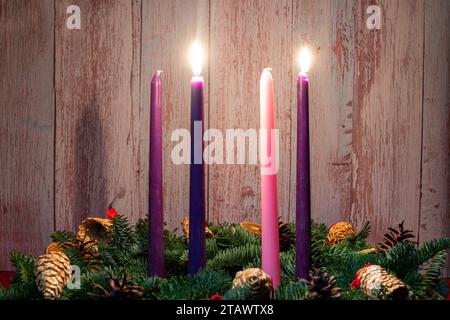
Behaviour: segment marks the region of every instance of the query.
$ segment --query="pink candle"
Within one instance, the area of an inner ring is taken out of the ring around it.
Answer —
[[[262,234],[262,268],[272,279],[274,289],[280,284],[280,267],[279,244],[278,214],[277,205],[277,194],[276,155],[274,135],[272,131],[274,129],[274,104],[273,81],[270,69],[266,68],[262,73],[260,81],[260,130],[261,128],[260,143],[261,177],[261,204],[262,216],[261,220]]]

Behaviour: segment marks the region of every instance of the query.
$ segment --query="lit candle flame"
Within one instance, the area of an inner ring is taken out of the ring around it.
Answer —
[[[300,68],[300,72],[303,73],[307,73],[309,70],[311,63],[311,55],[309,49],[305,47],[300,50],[298,57],[298,61]]]
[[[199,42],[198,41],[194,41],[191,47],[190,52],[190,61],[192,68],[192,69],[194,76],[200,76],[202,67],[203,57],[203,52]]]

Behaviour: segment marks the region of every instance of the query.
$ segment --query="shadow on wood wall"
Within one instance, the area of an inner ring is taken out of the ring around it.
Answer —
[[[187,60],[187,51],[192,39],[199,39],[207,51],[208,61],[203,72],[206,83],[206,127],[221,129],[234,128],[259,128],[258,82],[263,67],[272,66],[275,81],[276,123],[281,131],[281,168],[279,172],[279,210],[283,220],[293,221],[295,210],[295,146],[296,119],[294,78],[298,71],[294,56],[301,46],[308,45],[314,53],[314,63],[310,72],[312,184],[312,207],[314,220],[328,224],[347,219],[359,227],[368,219],[373,225],[372,243],[379,239],[386,227],[404,219],[407,227],[416,231],[419,241],[449,235],[449,138],[449,96],[450,2],[414,0],[257,0],[235,1],[196,0],[58,1],[0,1],[0,70],[1,74],[0,147],[0,269],[9,268],[8,253],[13,249],[38,253],[43,250],[53,229],[75,229],[83,218],[90,215],[104,215],[108,206],[113,205],[133,221],[146,216],[148,187],[149,86],[151,75],[156,69],[164,69],[164,204],[166,220],[170,228],[178,228],[188,209],[188,167],[172,165],[170,133],[176,128],[189,128],[189,84],[191,73]],[[215,165],[207,167],[207,197],[208,219],[215,222],[260,221],[259,169],[255,165]],[[381,30],[367,30],[367,7],[374,3],[382,8]],[[68,30],[66,8],[75,3],[81,8],[81,30]]]
[[[76,127],[76,141],[74,145],[75,166],[76,168],[74,173],[77,178],[73,187],[75,195],[75,201],[77,210],[73,214],[69,216],[72,220],[72,224],[76,226],[80,224],[82,220],[96,212],[104,212],[108,205],[107,203],[105,191],[108,187],[104,169],[107,165],[108,160],[105,156],[103,133],[103,127],[94,98],[92,103],[82,111],[82,115]]]

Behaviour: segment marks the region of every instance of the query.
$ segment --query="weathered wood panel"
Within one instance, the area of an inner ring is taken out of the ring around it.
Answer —
[[[450,194],[450,114],[449,21],[450,5],[448,1],[398,0],[369,1],[349,0],[285,0],[279,1],[157,0],[77,1],[81,9],[81,30],[67,30],[66,25],[68,1],[0,1],[0,34],[3,40],[0,49],[1,92],[0,131],[0,269],[8,267],[8,252],[13,249],[39,253],[46,244],[53,229],[74,229],[87,215],[102,215],[110,204],[134,220],[147,214],[148,174],[149,88],[151,74],[158,69],[164,70],[164,207],[169,229],[177,228],[188,213],[189,169],[187,165],[173,165],[171,134],[177,128],[189,129],[191,69],[187,57],[191,42],[198,38],[206,51],[207,60],[203,73],[206,83],[205,128],[259,128],[259,78],[263,67],[272,67],[275,81],[276,125],[281,131],[281,161],[278,179],[279,210],[283,220],[295,221],[295,175],[296,125],[295,78],[298,71],[296,53],[305,44],[312,49],[314,61],[310,73],[310,110],[312,161],[312,207],[314,220],[328,224],[349,219],[359,227],[368,219],[373,223],[372,241],[378,240],[387,226],[405,220],[408,227],[418,231],[420,242],[449,234]],[[260,181],[258,165],[207,165],[209,221],[260,221]],[[372,3],[382,7],[382,30],[368,30],[366,9]]]
[[[448,18],[450,14],[450,1],[425,1],[425,7],[424,80],[423,125],[422,172],[421,204],[419,238],[421,242],[444,236],[450,236],[450,126],[450,44],[449,36],[450,32],[450,23]]]
[[[0,3],[0,98],[0,255],[0,270],[10,269],[9,252],[13,250],[40,254],[48,243],[54,227],[53,213],[54,115],[53,65],[53,42],[54,36],[53,11],[53,1],[2,1]]]
[[[208,91],[211,86],[208,75],[208,66],[210,59],[208,52],[209,42],[209,2],[205,0],[198,1],[194,0],[154,1],[143,1],[142,16],[142,57],[141,80],[141,146],[141,154],[148,158],[149,134],[149,90],[152,74],[157,70],[163,70],[162,76],[164,93],[163,98],[163,120],[164,196],[164,214],[169,228],[179,228],[183,217],[188,215],[189,203],[189,165],[174,165],[171,159],[171,151],[176,142],[171,142],[171,135],[174,130],[181,128],[190,130],[190,83],[192,72],[188,57],[188,52],[193,41],[197,38],[205,52],[206,61],[203,67],[202,74],[206,84],[205,93],[205,117],[207,117],[208,105]],[[148,178],[148,159],[142,162],[145,169],[143,175],[146,182]],[[146,202],[143,210],[147,210]],[[148,192],[147,184],[144,191]],[[205,129],[209,125],[205,122]]]
[[[55,216],[57,228],[73,230],[88,215],[102,216],[110,205],[133,220],[144,215],[139,206],[143,165],[140,158],[140,141],[138,121],[140,115],[139,104],[139,57],[140,1],[85,1],[76,1],[81,10],[81,30],[69,30],[66,26],[66,8],[74,2],[68,1],[56,1],[55,23],[56,27],[55,42],[56,49],[55,64],[56,100],[56,163]]]
[[[266,67],[271,67],[275,86],[275,127],[280,129],[280,162],[278,174],[278,193],[279,213],[285,221],[289,215],[290,163],[292,84],[294,80],[291,69],[292,53],[292,1],[287,1],[211,1],[211,55],[210,116],[210,127],[222,130],[237,128],[247,129],[252,128],[259,129],[259,81],[262,70]],[[209,219],[215,222],[237,222],[245,220],[260,222],[260,173],[259,165],[211,165],[209,171]]]
[[[371,1],[358,1],[355,13],[355,59],[353,113],[353,146],[354,156],[352,160],[353,170],[352,205],[351,220],[358,225],[370,220],[373,228],[372,241],[378,240],[387,226],[393,225],[403,220],[406,220],[406,227],[416,229],[419,223],[420,197],[421,139],[423,44],[423,1],[390,0],[376,2],[382,9],[382,24],[380,30],[369,30],[366,26],[367,15],[366,10]]]
[[[309,73],[310,83],[310,129],[311,151],[311,178],[312,216],[314,220],[329,225],[336,222],[349,219],[351,207],[352,149],[352,116],[353,94],[354,46],[354,12],[356,4],[355,0],[344,1],[340,0],[328,1],[301,0],[294,1],[293,36],[294,42],[293,49],[294,56],[302,46],[308,46],[313,56],[313,63]],[[296,139],[294,134],[292,139],[293,143],[290,150],[292,158],[290,203],[291,202],[291,215],[295,218],[296,148]],[[293,68],[295,74],[299,73],[299,66],[295,58]],[[296,133],[296,121],[293,121],[292,133]],[[296,107],[294,107],[292,119],[296,119]]]

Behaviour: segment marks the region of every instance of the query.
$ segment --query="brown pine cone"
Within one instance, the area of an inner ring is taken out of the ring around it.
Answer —
[[[309,295],[312,299],[319,300],[335,300],[341,298],[341,289],[338,287],[336,287],[336,281],[334,276],[329,276],[326,272],[322,272],[319,268],[314,268],[309,272],[310,280],[306,281],[309,291]]]
[[[389,227],[387,232],[384,234],[383,241],[378,243],[377,245],[380,251],[384,253],[385,252],[393,247],[398,243],[402,243],[409,242],[411,238],[412,238],[416,237],[412,234],[412,230],[405,230],[403,225],[405,221],[403,221],[399,224],[398,225],[398,229],[392,228],[394,227]]]
[[[115,275],[110,274],[110,279],[108,282],[108,287],[105,288],[98,284],[95,284],[96,293],[90,294],[95,298],[109,300],[139,299],[143,297],[143,288],[137,285],[130,285],[129,281],[133,278],[129,276],[125,276],[120,278],[113,276]]]

